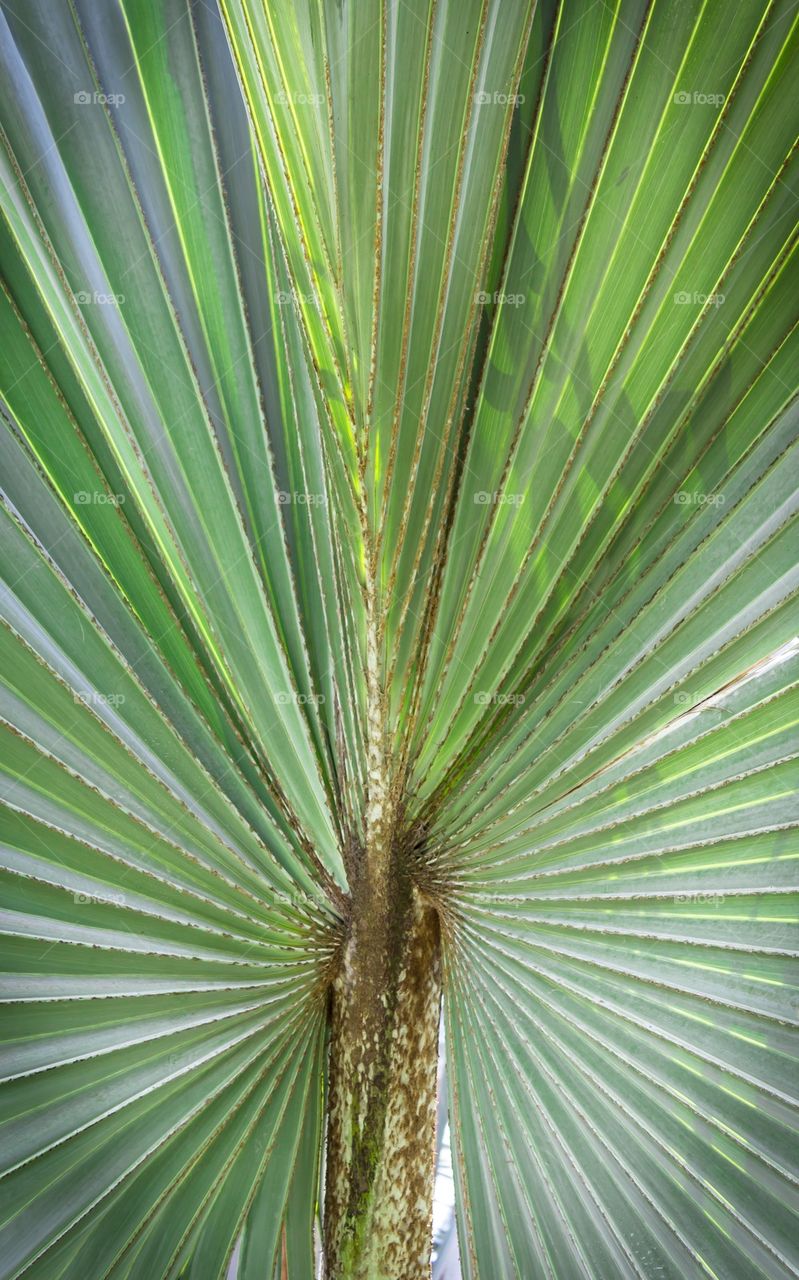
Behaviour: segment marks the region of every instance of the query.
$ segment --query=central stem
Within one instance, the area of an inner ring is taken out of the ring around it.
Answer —
[[[342,963],[332,989],[325,1226],[325,1255],[328,1280],[418,1280],[430,1271],[439,1008],[441,986],[438,918],[408,874],[403,834],[391,783],[378,670],[376,632],[372,614],[367,630],[367,738],[368,790],[364,847],[352,870],[350,928]]]

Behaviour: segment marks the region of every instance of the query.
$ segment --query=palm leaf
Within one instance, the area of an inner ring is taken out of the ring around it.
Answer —
[[[309,1280],[325,1236],[327,1274],[390,1280],[428,1267],[432,1153],[440,942],[460,1263],[466,1277],[788,1277],[797,1274],[795,1128],[797,589],[797,300],[796,6],[486,0],[316,3],[4,0],[0,23],[3,74],[1,376],[3,979],[1,1275]],[[369,979],[384,1005],[363,1015],[391,1088],[348,1077],[346,999],[370,920],[383,952]],[[349,1158],[353,1181],[343,1202],[336,1183]]]

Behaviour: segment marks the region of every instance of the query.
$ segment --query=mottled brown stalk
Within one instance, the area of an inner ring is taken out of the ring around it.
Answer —
[[[367,730],[368,790],[364,845],[352,862],[349,932],[331,994],[330,1080],[326,1174],[325,1249],[327,1280],[419,1280],[430,1272],[438,1033],[441,981],[438,915],[412,879],[409,841],[403,825],[384,736],[384,718],[372,626],[367,651],[369,706]]]
[[[354,902],[353,925],[344,963],[333,987],[326,1204],[326,1259],[328,1280],[419,1280],[430,1272],[430,1261],[440,975],[438,919],[435,912],[423,903],[418,890],[397,870],[390,908],[383,911],[365,883],[357,907]]]

